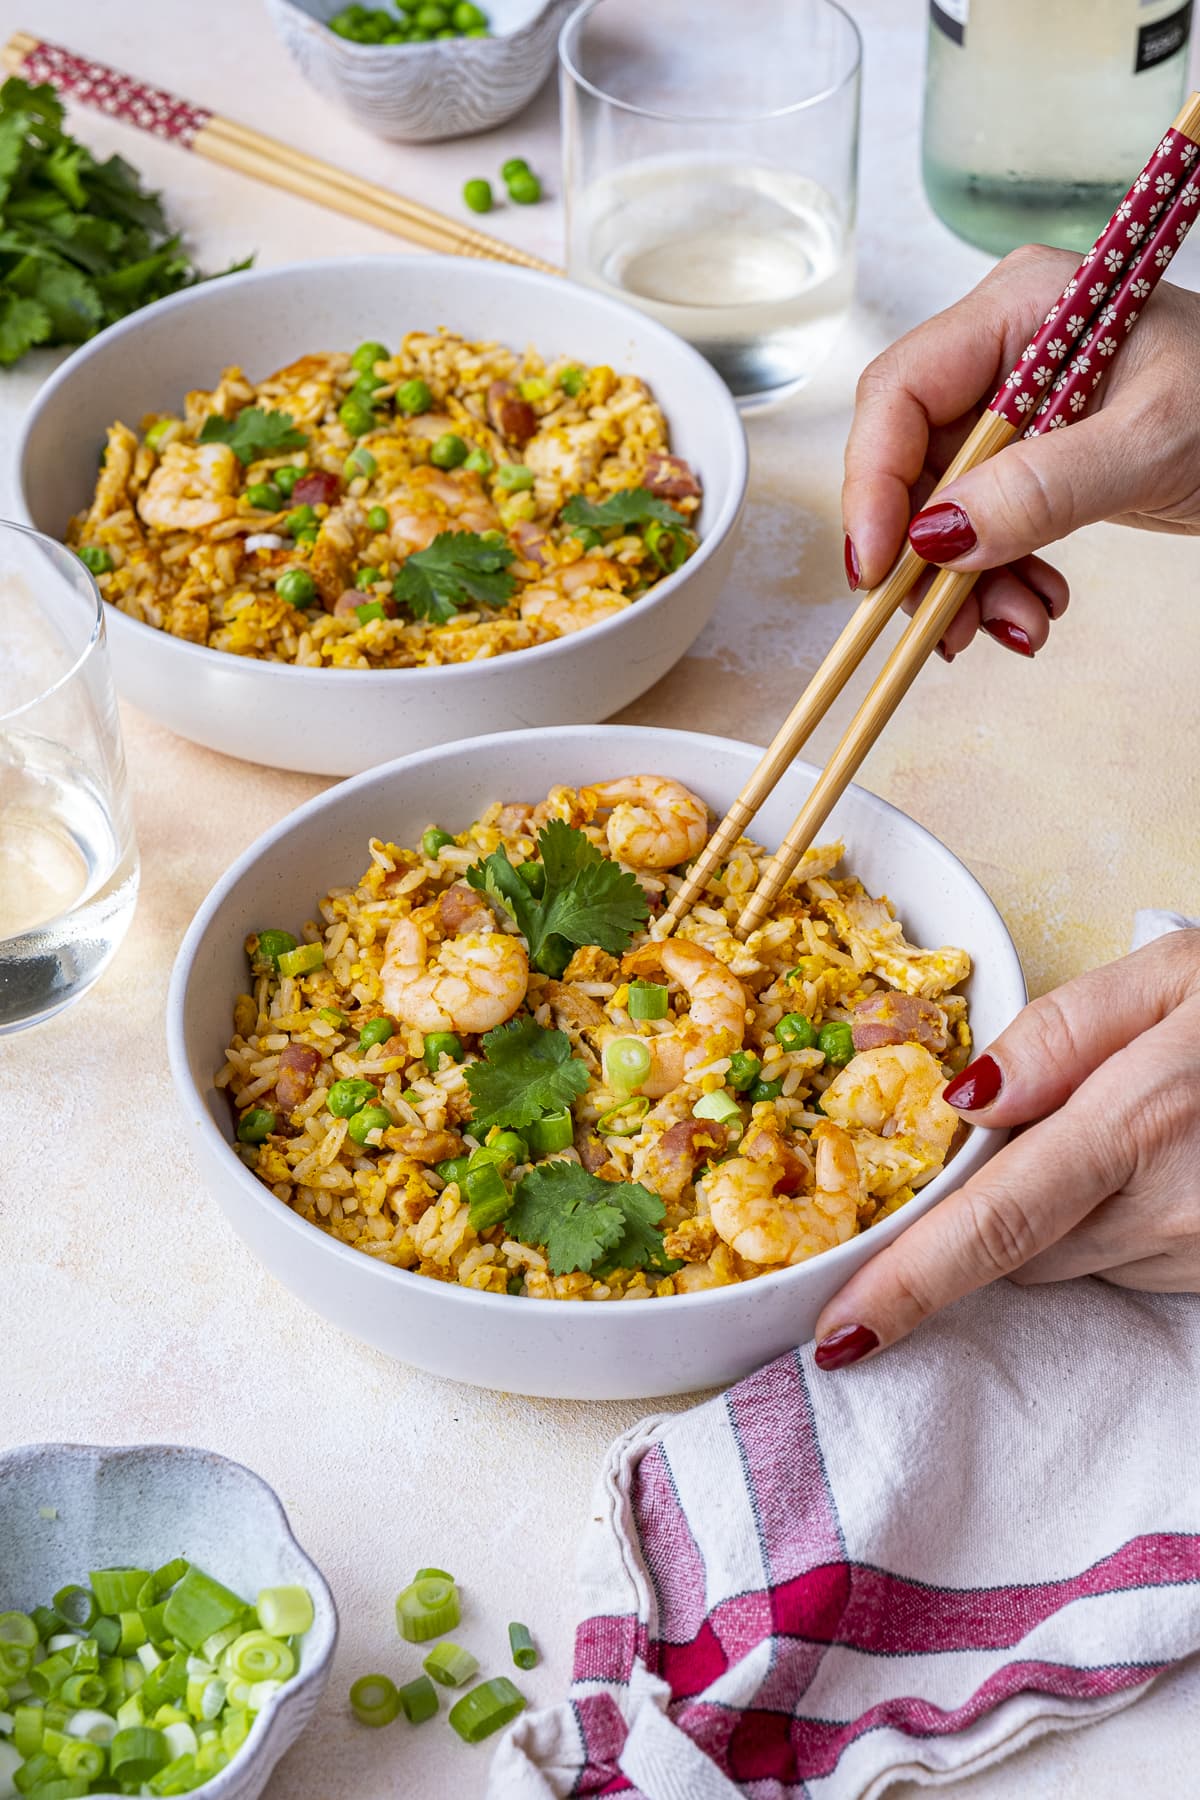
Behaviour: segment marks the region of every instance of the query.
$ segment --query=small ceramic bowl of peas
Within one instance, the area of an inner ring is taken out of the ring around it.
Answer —
[[[383,0],[377,5],[344,0],[266,0],[269,12],[284,44],[311,85],[379,137],[415,143],[457,137],[495,128],[527,106],[553,67],[558,33],[575,0]]]

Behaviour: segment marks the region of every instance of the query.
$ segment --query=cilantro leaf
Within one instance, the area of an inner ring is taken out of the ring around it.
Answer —
[[[514,1203],[505,1221],[509,1235],[529,1245],[544,1245],[550,1269],[556,1275],[590,1270],[601,1257],[624,1239],[625,1213],[613,1201],[617,1190],[572,1162],[561,1160],[535,1166],[517,1183]]]
[[[652,520],[678,527],[686,527],[687,521],[683,515],[643,487],[618,491],[601,503],[593,502],[580,495],[573,496],[562,509],[561,520],[569,526],[588,526],[596,529],[644,524]]]
[[[503,607],[515,591],[516,579],[507,571],[515,553],[506,542],[470,532],[451,531],[439,533],[427,548],[408,557],[393,584],[393,597],[397,602],[408,606],[414,617],[436,624],[444,624],[472,602],[494,607]]]
[[[199,443],[224,443],[230,446],[241,463],[246,465],[266,456],[302,448],[308,443],[306,434],[296,429],[291,415],[281,411],[270,411],[256,406],[244,408],[232,420],[211,414],[206,420],[198,438]]]
[[[83,341],[96,330],[103,315],[103,308],[92,282],[80,271],[58,260],[30,254],[10,272],[7,285],[10,291],[37,301],[47,312],[54,341],[75,343]]]
[[[649,916],[649,907],[638,880],[601,853],[582,832],[555,819],[542,828],[537,838],[545,875],[543,895],[536,899],[511,863],[503,846],[467,871],[468,884],[500,901],[514,918],[529,945],[531,963],[543,973],[560,978],[574,949],[594,944],[612,954],[620,954]]]
[[[571,1161],[559,1160],[534,1166],[517,1184],[514,1203],[505,1223],[511,1236],[530,1245],[545,1245],[549,1266],[553,1274],[592,1271],[603,1260],[601,1273],[619,1268],[669,1273],[681,1265],[665,1255],[660,1224],[665,1211],[662,1200],[639,1183],[607,1183]]]
[[[47,341],[52,335],[52,322],[48,310],[35,300],[13,294],[0,289],[0,365],[10,365],[16,362],[34,345]]]
[[[547,1113],[567,1107],[588,1087],[589,1073],[583,1062],[573,1058],[570,1040],[562,1031],[543,1027],[530,1018],[521,1018],[496,1028],[483,1037],[481,1046],[486,1060],[466,1065],[465,1076],[472,1101],[472,1122],[477,1127],[503,1126],[519,1130]]]

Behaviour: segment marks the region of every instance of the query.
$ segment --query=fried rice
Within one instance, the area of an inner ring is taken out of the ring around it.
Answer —
[[[557,788],[539,805],[496,803],[457,837],[432,827],[416,847],[371,839],[369,866],[357,886],[331,889],[302,930],[291,960],[316,964],[301,975],[280,972],[278,943],[297,941],[265,928],[246,940],[253,985],[236,1000],[233,1035],[216,1085],[228,1094],[238,1128],[238,1154],[283,1205],[341,1242],[402,1269],[476,1289],[535,1298],[606,1300],[670,1296],[752,1279],[844,1241],[896,1210],[942,1168],[966,1130],[941,1096],[946,1078],[970,1058],[965,951],[910,945],[889,905],[839,869],[841,843],[811,849],[763,926],[741,942],[733,927],[768,858],[764,848],[744,837],[670,940],[656,941],[653,925],[683,881],[676,857],[691,815],[690,857],[708,837],[705,807],[676,782],[646,776],[581,789]],[[649,916],[619,957],[591,944],[575,947],[559,979],[529,966],[529,947],[508,907],[464,879],[498,851],[545,874],[546,826],[559,819],[637,878]],[[474,1126],[471,1074],[501,1034],[463,1028],[522,1020],[564,1037],[579,1087],[560,1148],[546,1155],[529,1146],[537,1131],[507,1132],[499,1217],[471,1203],[470,1171],[498,1153],[499,1132]],[[588,1204],[640,1190],[655,1210],[654,1251],[625,1268],[601,1257],[571,1259],[513,1231],[531,1169],[565,1179],[565,1163],[587,1173]],[[613,1046],[636,1040],[658,1051],[652,1078],[615,1082]],[[475,956],[480,968],[516,969],[519,979],[454,983]],[[647,1020],[633,989],[658,991]],[[414,966],[398,946],[415,937],[420,943]]]
[[[644,380],[633,374],[465,339],[444,331],[409,333],[394,354],[380,346],[306,355],[260,382],[228,367],[215,388],[188,393],[180,416],[147,414],[138,434],[119,420],[110,427],[92,504],[72,521],[67,538],[93,569],[105,599],[131,617],[191,642],[238,655],[316,668],[403,668],[479,660],[548,642],[620,613],[694,552],[701,484],[684,460],[671,454],[664,416]],[[500,546],[508,594],[496,605],[459,592],[449,618],[423,617],[395,586],[398,573],[446,532]],[[658,503],[660,516],[573,530],[560,514],[573,497],[600,504],[636,488]],[[239,420],[256,418],[255,409],[291,425],[297,447],[268,448],[275,438],[228,440]]]

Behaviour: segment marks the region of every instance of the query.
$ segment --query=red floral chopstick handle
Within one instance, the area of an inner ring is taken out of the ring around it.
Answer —
[[[208,110],[191,104],[167,91],[147,85],[123,73],[51,43],[38,42],[21,57],[20,74],[31,83],[45,83],[73,99],[148,132],[190,148],[198,132],[211,122],[214,115]]]
[[[1198,146],[1181,131],[1170,129],[1067,285],[1003,385],[990,403],[990,409],[1018,428],[1029,423],[1058,378],[1063,365],[1097,313],[1101,311],[1133,261],[1142,264],[1142,247],[1155,222],[1171,202],[1181,181],[1198,154]],[[1172,253],[1169,247],[1164,260],[1145,270],[1146,296],[1151,291]]]

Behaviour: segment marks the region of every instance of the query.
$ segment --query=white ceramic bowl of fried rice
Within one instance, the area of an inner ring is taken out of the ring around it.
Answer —
[[[238,1236],[296,1296],[349,1333],[394,1357],[454,1380],[545,1397],[630,1398],[690,1391],[731,1381],[810,1336],[820,1309],[855,1268],[979,1168],[1000,1144],[1001,1134],[974,1130],[943,1170],[904,1205],[859,1235],[797,1266],[708,1291],[603,1304],[480,1291],[387,1265],[315,1228],[273,1195],[233,1152],[233,1113],[213,1079],[225,1060],[235,998],[248,984],[244,939],[268,923],[300,925],[328,889],[359,880],[372,836],[412,844],[432,819],[460,832],[495,800],[539,799],[554,781],[577,786],[642,770],[678,777],[719,816],[741,788],[760,752],[733,740],[632,726],[517,732],[431,749],[360,776],[310,801],[258,840],[218,883],[197,914],[179,951],[168,1002],[168,1040],[174,1079],[203,1179]],[[1024,981],[1014,946],[994,905],[965,866],[915,821],[856,786],[838,806],[827,832],[846,839],[845,864],[873,894],[887,894],[911,939],[965,948],[974,967],[965,989],[975,1043],[986,1044],[1025,1003]],[[789,825],[815,778],[810,766],[797,763],[760,814],[755,835],[772,848]]]
[[[479,660],[418,667],[313,667],[214,649],[106,607],[115,679],[123,697],[182,736],[221,752],[273,766],[342,776],[465,735],[603,719],[632,701],[666,673],[707,625],[731,568],[746,485],[747,455],[743,429],[727,389],[702,358],[679,338],[628,306],[557,278],[465,258],[381,256],[301,264],[221,278],[160,301],[76,350],[44,386],[28,416],[16,457],[20,514],[37,529],[62,538],[72,517],[88,506],[97,480],[97,458],[114,419],[137,429],[147,414],[178,413],[189,390],[215,387],[223,368],[237,364],[255,381],[315,350],[350,350],[366,339],[396,345],[407,331],[446,328],[474,342],[487,340],[636,374],[645,380],[665,415],[672,453],[685,458],[704,484],[697,548],[686,563],[612,616],[555,640]]]

